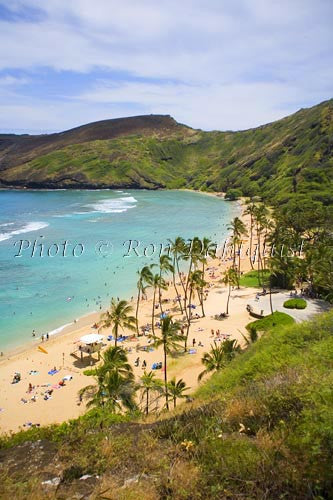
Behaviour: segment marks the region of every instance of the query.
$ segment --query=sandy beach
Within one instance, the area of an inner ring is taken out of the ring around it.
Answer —
[[[0,431],[3,433],[29,427],[32,423],[43,425],[62,422],[82,415],[86,410],[85,404],[79,401],[78,392],[81,388],[92,383],[93,379],[83,373],[91,363],[89,356],[82,361],[72,353],[78,350],[78,341],[83,335],[96,331],[91,327],[100,319],[100,313],[94,313],[80,318],[57,335],[52,336],[43,342],[38,339],[27,349],[2,358],[0,362]],[[242,333],[246,333],[245,326],[252,320],[245,306],[254,299],[258,290],[242,288],[232,291],[229,308],[229,317],[221,321],[214,319],[214,315],[225,311],[228,291],[220,282],[224,270],[230,266],[230,260],[218,258],[209,261],[206,276],[209,291],[205,304],[205,317],[194,320],[191,325],[188,346],[192,347],[195,339],[195,353],[169,358],[168,377],[182,378],[193,391],[198,385],[197,376],[204,369],[201,360],[203,353],[209,350],[218,330],[222,340],[224,335],[236,339],[242,344]],[[133,340],[128,340],[122,344],[128,351],[128,358],[134,369],[135,376],[139,378],[143,373],[142,362],[146,360],[148,372],[152,369],[152,364],[162,360],[162,348],[152,350],[148,352],[140,350],[145,346],[149,347],[149,337],[141,336]],[[144,325],[151,322],[152,299],[148,295],[148,299],[141,302],[139,317],[139,325]],[[175,318],[180,318],[179,313],[172,312],[175,289],[171,285],[168,291],[163,293],[163,299],[169,299],[171,304],[165,306]],[[248,271],[251,267],[248,257],[243,256],[242,261],[242,272]],[[107,341],[107,337],[111,332],[106,329],[101,332],[105,337],[105,349],[113,343]],[[12,385],[12,380],[16,371],[21,374],[21,381]],[[44,400],[45,392],[51,389],[52,393],[50,398]],[[242,215],[243,222],[249,227],[249,217]],[[163,370],[157,370],[156,375],[163,379]],[[138,356],[141,362],[138,367],[133,365]],[[59,383],[64,377],[68,379],[63,387]],[[40,351],[37,346],[42,346],[46,353]],[[244,256],[248,246],[244,243]],[[49,374],[53,369],[57,369],[55,374]],[[97,353],[93,356],[97,363]]]

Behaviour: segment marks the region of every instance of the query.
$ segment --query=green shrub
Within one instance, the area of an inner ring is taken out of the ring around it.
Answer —
[[[263,318],[250,323],[245,327],[249,332],[253,331],[260,332],[265,332],[275,327],[279,327],[289,325],[294,323],[294,319],[290,316],[285,313],[279,312],[277,311],[272,314],[268,315]]]
[[[239,199],[242,195],[242,191],[239,189],[228,189],[225,195],[225,199],[229,201],[234,201]]]
[[[268,287],[269,275],[269,271],[265,270],[263,270],[260,274],[260,281],[259,283],[258,272],[257,270],[252,270],[240,276],[240,285],[246,287],[250,287],[261,288],[259,287],[264,286]]]
[[[295,299],[290,299],[284,302],[283,306],[288,309],[305,309],[307,306],[307,301],[301,298],[293,298]]]

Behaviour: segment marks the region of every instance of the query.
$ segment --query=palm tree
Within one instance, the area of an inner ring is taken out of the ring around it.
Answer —
[[[181,379],[179,379],[176,383],[176,380],[174,376],[168,384],[168,388],[169,394],[173,400],[174,408],[176,408],[176,401],[177,399],[186,398],[186,396],[184,392],[189,390],[189,387],[187,387],[185,382]]]
[[[229,362],[235,357],[237,353],[241,352],[241,348],[237,343],[237,339],[228,339],[223,341],[220,345],[211,346],[211,349],[209,353],[205,353],[202,358],[202,362],[206,367],[204,371],[199,374],[198,379],[200,381],[204,375],[212,371],[219,371]]]
[[[152,332],[154,336],[155,330],[155,320],[154,322],[155,316],[156,295],[157,290],[161,291],[161,289],[165,290],[167,289],[167,285],[164,279],[160,277],[160,275],[159,274],[155,274],[152,279],[153,293],[152,314]]]
[[[170,249],[173,255],[173,272],[172,270],[173,278],[173,283],[176,294],[180,308],[181,313],[183,314],[183,309],[181,299],[176,284],[176,269],[178,274],[178,276],[185,295],[185,286],[181,278],[180,270],[179,265],[179,258],[184,252],[185,247],[185,243],[184,239],[178,236],[174,241],[169,239],[168,241],[170,245]]]
[[[160,305],[161,313],[163,312],[162,308],[161,295],[161,286],[163,274],[169,272],[173,273],[174,271],[171,258],[168,255],[164,254],[160,256],[159,263],[159,278],[160,276],[159,285],[159,301]]]
[[[107,372],[103,378],[103,384],[99,379],[97,385],[91,385],[84,388],[79,391],[80,396],[85,396],[88,400],[87,407],[96,406],[108,408],[111,412],[115,412],[118,410],[122,410],[122,406],[133,411],[136,407],[134,400],[135,389],[136,391],[134,380],[122,377],[117,371],[113,370]]]
[[[202,309],[203,315],[204,316],[203,300],[202,293],[203,288],[206,283],[202,278],[202,270],[196,270],[190,273],[188,282],[189,284],[189,298],[187,308],[188,308],[187,323],[187,331],[185,337],[185,344],[184,348],[186,353],[187,347],[187,343],[191,321],[191,313],[192,305],[191,303],[194,291],[196,290],[198,294]]]
[[[127,354],[122,348],[116,347],[110,347],[104,354],[103,358],[104,362],[102,366],[96,369],[95,374],[96,384],[87,386],[80,390],[79,394],[86,397],[88,400],[87,406],[97,406],[106,407],[111,411],[119,410],[123,407],[130,409],[135,409],[134,396],[136,388],[134,381],[134,377],[132,368],[128,362]]]
[[[132,331],[136,331],[136,318],[130,315],[133,309],[126,300],[115,301],[115,299],[112,299],[110,309],[108,310],[101,316],[100,329],[108,328],[112,326],[112,333],[114,337],[115,341],[115,346],[117,346],[119,328],[123,329],[126,328]]]
[[[181,347],[178,342],[182,341],[182,336],[178,333],[180,329],[180,324],[177,322],[173,322],[172,317],[168,316],[162,319],[161,326],[161,338],[153,335],[154,347],[158,348],[159,346],[163,346],[164,364],[164,386],[166,402],[166,409],[169,409],[168,387],[167,370],[167,356],[171,354],[171,352],[180,349]]]
[[[202,241],[202,258],[200,259],[202,263],[202,271],[203,279],[205,279],[205,266],[207,262],[207,257],[214,258],[216,255],[216,244],[212,242],[213,241],[206,237],[204,237]]]
[[[237,271],[232,267],[230,267],[224,272],[222,280],[222,283],[228,286],[228,295],[226,309],[226,313],[228,316],[229,312],[229,304],[231,292],[232,287],[237,285],[238,280],[237,279]]]
[[[137,272],[137,273],[139,277],[137,284],[138,293],[137,297],[136,312],[136,322],[137,334],[139,334],[138,314],[139,310],[139,305],[141,296],[145,293],[146,287],[151,285],[153,280],[153,275],[151,270],[152,266],[144,266],[141,270]]]
[[[185,261],[189,260],[189,264],[186,283],[184,290],[184,308],[186,312],[187,318],[188,319],[190,318],[187,314],[187,307],[188,291],[190,282],[190,278],[192,271],[193,266],[196,268],[198,261],[202,254],[202,245],[201,241],[198,237],[194,237],[191,241],[190,239],[182,256]]]
[[[239,217],[235,217],[228,227],[228,230],[232,230],[232,235],[233,257],[233,267],[236,268],[236,247],[238,254],[238,262],[237,285],[239,289],[239,284],[241,268],[241,253],[242,237],[247,235],[247,230],[245,225],[243,221]]]
[[[218,345],[211,346],[210,352],[204,354],[201,360],[205,367],[205,369],[200,373],[198,377],[199,382],[203,377],[205,375],[213,371],[218,371],[222,369],[225,365],[225,360],[222,345],[217,346]]]
[[[145,370],[144,373],[140,378],[140,386],[142,389],[142,398],[145,398],[145,412],[148,416],[150,403],[149,399],[152,392],[156,392],[160,395],[163,391],[163,380],[157,379],[155,373],[151,370],[148,374]]]
[[[108,371],[112,370],[116,370],[121,375],[128,378],[134,378],[132,367],[128,360],[127,354],[123,348],[118,346],[111,346],[102,354],[103,364],[96,370],[96,374],[102,374]]]
[[[262,281],[260,275],[260,270],[263,271],[263,268],[261,254],[261,235],[263,231],[267,224],[268,209],[262,204],[255,208],[254,214],[256,227],[257,240],[258,260],[257,258],[258,264],[258,280],[260,285]]]
[[[241,348],[238,344],[236,339],[225,339],[221,344],[222,350],[226,361],[229,362],[235,357],[237,353],[241,352]]]
[[[256,207],[255,203],[251,202],[247,207],[244,213],[246,215],[250,215],[250,233],[249,252],[249,256],[250,260],[251,268],[254,269],[252,255],[253,232],[254,227],[254,223]]]
[[[255,343],[258,339],[259,338],[257,329],[252,327],[253,328],[249,327],[249,333],[246,335],[245,335],[241,332],[240,332],[245,342],[246,346],[249,346],[250,344]]]

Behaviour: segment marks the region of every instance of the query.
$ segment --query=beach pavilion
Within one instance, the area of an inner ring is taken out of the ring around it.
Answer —
[[[97,333],[92,333],[84,335],[80,338],[80,342],[79,349],[81,357],[81,361],[83,361],[83,357],[84,353],[88,354],[91,358],[93,353],[98,353],[98,360],[100,360],[100,352],[102,348],[103,344],[103,339],[105,338],[101,335]]]

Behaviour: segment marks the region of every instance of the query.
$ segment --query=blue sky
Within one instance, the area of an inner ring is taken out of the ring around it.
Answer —
[[[204,129],[239,130],[263,124],[333,97],[333,0],[183,0],[93,0],[0,0],[0,132],[37,133],[64,130],[81,124],[103,119],[152,113],[169,114],[182,123]]]

